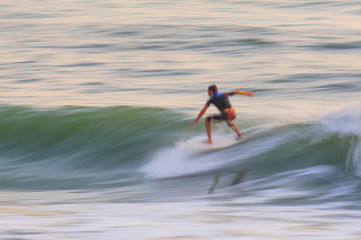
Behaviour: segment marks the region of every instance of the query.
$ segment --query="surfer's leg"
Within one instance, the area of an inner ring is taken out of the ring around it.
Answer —
[[[227,124],[237,135],[239,139],[240,137],[240,139],[244,137],[245,136],[241,133],[240,132],[237,127],[233,121],[232,122],[228,122],[227,120]]]
[[[211,122],[215,122],[216,123],[224,120],[222,118],[220,115],[216,114],[212,115],[211,115],[207,117],[206,116],[205,123],[206,130],[207,132],[208,140],[205,141],[206,144],[212,144],[211,129]]]
[[[227,125],[237,134],[237,139],[240,139],[244,137],[245,136],[241,133],[240,132],[234,122],[234,120],[237,116],[237,115],[234,110],[227,113],[223,113],[221,116],[222,117],[225,122],[226,120]]]
[[[211,121],[210,117],[207,117],[205,120],[205,125],[208,138],[208,140],[204,143],[208,144],[212,144],[211,131]]]
[[[240,133],[237,127],[234,123],[231,123],[227,125],[233,130],[233,131],[237,133],[237,135],[240,135]]]

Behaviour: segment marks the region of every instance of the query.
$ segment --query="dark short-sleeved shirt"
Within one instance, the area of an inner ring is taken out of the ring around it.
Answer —
[[[216,93],[205,103],[209,106],[210,104],[214,104],[220,111],[221,112],[222,112],[225,110],[223,109],[232,108],[232,106],[229,100],[229,96],[234,95],[234,92],[229,92],[227,93]]]

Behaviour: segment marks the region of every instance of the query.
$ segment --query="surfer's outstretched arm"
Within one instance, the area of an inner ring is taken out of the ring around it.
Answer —
[[[254,95],[254,93],[252,92],[248,92],[236,90],[232,92],[234,93],[232,94],[241,94],[246,95],[250,97],[253,97]]]
[[[206,104],[200,112],[197,117],[196,120],[193,121],[189,126],[189,128],[193,127],[204,114],[207,110],[208,109],[208,105]]]

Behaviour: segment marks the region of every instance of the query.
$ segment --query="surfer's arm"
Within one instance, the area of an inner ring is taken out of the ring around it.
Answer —
[[[239,94],[246,95],[250,97],[253,97],[254,95],[254,93],[252,92],[248,92],[237,90],[236,90],[232,92],[233,94],[231,95],[235,94]]]
[[[207,110],[209,106],[207,103],[200,112],[197,117],[196,120],[193,121],[189,126],[189,128],[193,127],[204,114]]]

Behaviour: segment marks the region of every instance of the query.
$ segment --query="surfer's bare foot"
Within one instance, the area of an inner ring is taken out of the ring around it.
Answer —
[[[240,140],[244,138],[246,136],[242,134],[242,133],[238,135],[236,139],[236,140]]]
[[[212,141],[210,140],[204,140],[203,143],[206,144],[212,145]]]

